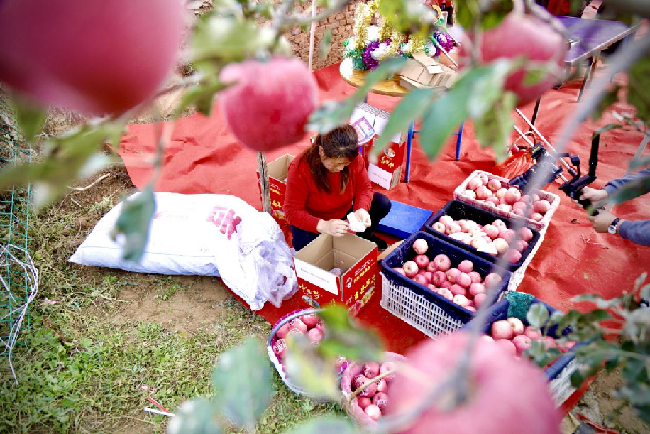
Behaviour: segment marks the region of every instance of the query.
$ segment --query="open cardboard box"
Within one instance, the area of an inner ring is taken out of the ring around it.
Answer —
[[[378,280],[378,267],[377,262],[378,250],[376,244],[350,233],[340,237],[323,234],[295,254],[294,261],[298,280],[300,297],[307,304],[313,307],[323,307],[328,304],[335,303],[346,305],[351,315],[356,315],[368,302],[375,291]],[[337,276],[329,271],[334,268],[339,268],[343,271],[341,276]]]
[[[267,164],[267,168],[269,176],[270,199],[272,215],[280,223],[287,223],[283,208],[285,198],[287,173],[290,165],[294,158],[294,156],[290,154],[286,154]],[[262,193],[260,184],[258,181],[258,187],[260,191],[260,196]],[[259,182],[260,176],[259,171],[258,170],[257,175]]]

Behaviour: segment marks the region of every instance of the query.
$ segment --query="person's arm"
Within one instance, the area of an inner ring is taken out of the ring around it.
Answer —
[[[618,232],[621,237],[629,240],[637,244],[650,247],[650,218],[649,220],[631,221],[623,220],[618,227]]]
[[[356,211],[362,209],[369,211],[373,196],[373,188],[362,158],[360,156],[355,159],[354,163],[355,167],[350,169],[355,171],[355,193],[353,211]]]
[[[640,180],[640,179],[650,177],[650,167],[639,171],[640,172],[632,173],[628,174],[620,178],[612,180],[607,183],[603,189],[610,195],[615,191],[630,182]],[[645,194],[650,192],[650,183],[648,187],[644,193]]]
[[[320,219],[310,214],[305,210],[305,206],[308,195],[308,181],[303,173],[299,170],[300,162],[296,162],[296,164],[291,166],[288,172],[287,178],[284,208],[286,218],[290,224],[304,230],[311,232],[318,232],[317,227]]]

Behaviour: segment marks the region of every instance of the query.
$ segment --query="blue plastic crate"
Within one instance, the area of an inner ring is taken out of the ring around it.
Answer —
[[[435,236],[469,251],[473,254],[481,257],[493,263],[497,261],[498,257],[484,252],[480,252],[473,247],[432,229],[433,224],[439,221],[442,216],[448,215],[455,220],[466,219],[470,219],[481,225],[485,225],[501,218],[509,229],[516,224],[513,220],[474,206],[458,200],[451,200],[446,204],[425,223],[425,230]],[[522,256],[520,260],[513,264],[508,264],[508,270],[515,270],[522,266],[541,238],[538,230],[528,226],[533,233],[533,237],[529,242],[527,248],[522,252]]]
[[[414,326],[429,336],[434,337],[438,334],[452,331],[459,328],[473,318],[474,314],[470,311],[446,299],[440,295],[431,291],[426,287],[404,276],[392,269],[394,267],[401,267],[404,262],[413,259],[416,254],[412,247],[415,240],[419,238],[425,239],[430,247],[425,254],[431,259],[440,254],[446,254],[450,259],[454,268],[463,260],[471,260],[474,264],[474,270],[480,273],[482,277],[497,270],[494,264],[457,246],[423,231],[414,234],[388,255],[381,263],[382,273],[389,286],[412,293],[418,296],[420,301],[429,306],[403,306],[399,304],[414,303],[410,297],[403,297],[404,302],[393,299],[387,300],[386,292],[392,288],[382,287],[382,306],[408,323]],[[506,290],[511,273],[502,269],[504,277],[499,287],[499,293]],[[438,315],[431,315],[433,309],[438,309]],[[438,321],[442,324],[429,324]]]
[[[570,380],[571,373],[575,370],[574,355],[572,349],[561,356],[553,363],[545,369],[545,373],[552,385],[551,389],[555,400],[558,405],[568,398],[575,390],[571,385]],[[510,303],[506,298],[491,306],[488,312],[483,332],[489,335],[492,324],[497,321],[508,319],[507,315]],[[568,328],[559,333],[555,324],[547,330],[542,329],[543,333],[554,338],[558,338],[569,333],[570,329]],[[530,304],[543,304],[551,315],[558,310],[539,299],[534,298]],[[469,322],[462,327],[464,329],[470,328],[473,322]],[[524,320],[524,325],[529,326],[528,322]]]

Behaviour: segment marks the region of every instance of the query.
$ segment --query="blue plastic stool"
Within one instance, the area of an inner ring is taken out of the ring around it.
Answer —
[[[415,122],[412,122],[410,126],[408,131],[407,142],[407,149],[406,162],[404,182],[408,184],[409,180],[410,164],[412,148],[412,141],[415,134],[419,132],[418,130],[415,130]],[[459,130],[453,134],[457,135],[456,148],[456,161],[460,160],[461,145],[464,122],[460,126]]]
[[[432,211],[395,201],[391,200],[392,205],[389,214],[384,217],[379,223],[377,227],[378,231],[395,236],[399,238],[407,238],[412,234],[419,231],[425,224],[432,214]]]

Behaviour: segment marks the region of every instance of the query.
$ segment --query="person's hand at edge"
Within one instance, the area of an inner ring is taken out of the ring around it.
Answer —
[[[347,222],[339,219],[323,220],[321,219],[317,225],[317,230],[319,233],[331,235],[335,237],[339,237],[344,235],[348,232],[349,226]]]

